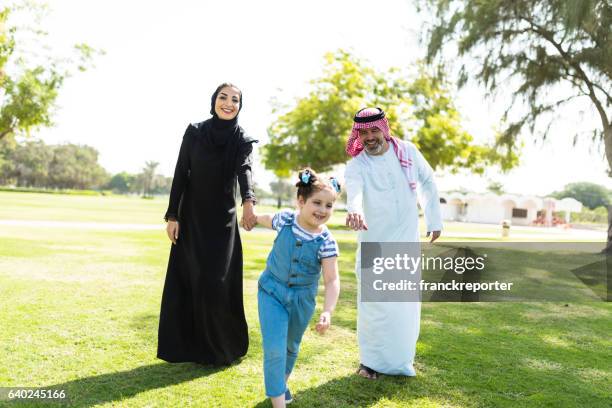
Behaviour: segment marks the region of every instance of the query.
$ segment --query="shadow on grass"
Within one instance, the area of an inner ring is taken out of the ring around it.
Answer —
[[[375,405],[412,406],[416,405],[478,407],[498,406],[503,407],[573,407],[578,406],[609,407],[609,395],[605,389],[609,374],[609,351],[603,346],[609,314],[606,306],[595,308],[591,305],[519,304],[456,304],[428,304],[424,311],[423,328],[416,360],[418,376],[414,378],[383,376],[377,381],[368,381],[352,375],[337,378],[311,388],[294,390],[295,407],[367,407]],[[270,407],[269,399],[264,399],[257,403],[256,407]],[[575,340],[569,327],[577,329],[580,336]],[[557,345],[550,342],[549,338],[567,341]],[[534,320],[534,314],[545,321]],[[305,363],[305,359],[298,359],[298,364]],[[587,313],[595,316],[585,317]],[[525,318],[527,312],[531,317]]]
[[[374,381],[361,378],[354,374],[332,380],[315,387],[294,393],[294,402],[291,406],[296,408],[303,407],[332,407],[337,408],[352,407],[370,407],[377,404],[384,406],[392,400],[395,406],[412,406],[420,401],[425,400],[434,406],[444,405],[450,401],[461,406],[472,406],[477,404],[470,403],[470,399],[459,390],[449,390],[442,387],[438,387],[423,377],[383,376]],[[270,399],[266,398],[253,407],[259,408],[271,407]]]
[[[69,399],[67,403],[69,406],[90,407],[100,404],[122,400],[152,389],[162,388],[210,375],[226,369],[228,367],[208,367],[191,363],[172,364],[168,363],[159,363],[140,367],[130,370],[92,376],[58,384],[47,385],[41,388],[49,389],[64,390]]]
[[[404,386],[412,380],[407,377],[381,377],[381,379],[374,381],[359,378],[356,376],[345,376],[347,377],[338,378],[312,388],[300,392],[294,393],[294,403],[290,406],[295,407],[367,407],[374,404],[381,399],[386,398],[391,398],[396,392],[396,383],[399,386]],[[253,407],[257,408],[271,407],[270,399],[266,398]]]

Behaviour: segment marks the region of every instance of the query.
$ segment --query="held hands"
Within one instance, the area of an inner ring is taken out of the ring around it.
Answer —
[[[249,227],[246,226],[251,224],[247,224],[245,223],[245,219],[243,216],[241,219],[238,224],[239,224],[239,226],[247,231],[251,231],[258,223],[258,216],[256,215],[254,215],[254,223],[252,223],[253,226]]]
[[[175,246],[178,239],[179,233],[179,224],[177,221],[173,220],[169,220],[167,223],[166,230],[168,237],[172,242]]]
[[[431,233],[431,236],[430,243],[432,243],[440,237],[441,233],[441,231],[434,231],[432,232],[428,231],[426,235],[426,237],[429,237]]]
[[[364,218],[361,214],[354,212],[356,213],[348,213],[346,217],[346,226],[356,231],[361,230],[368,230],[367,225]]]
[[[241,219],[240,224],[247,232],[253,229],[257,223],[257,216],[254,214],[252,201],[245,201],[243,204],[243,214]]]
[[[320,318],[317,324],[316,325],[316,331],[320,334],[324,334],[326,330],[330,327],[331,323],[331,316],[330,312],[325,312],[325,311],[321,313]]]

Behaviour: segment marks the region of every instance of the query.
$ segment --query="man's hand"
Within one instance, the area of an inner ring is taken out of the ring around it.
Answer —
[[[356,231],[362,230],[366,230],[368,229],[364,219],[362,215],[358,213],[348,213],[346,217],[346,226]]]
[[[170,220],[167,222],[166,231],[168,236],[172,243],[176,245],[177,240],[179,235],[179,223],[176,221]]]
[[[430,243],[432,243],[440,237],[441,233],[441,231],[436,231],[430,232],[428,231],[426,235],[426,237],[429,237],[431,233],[431,236]]]

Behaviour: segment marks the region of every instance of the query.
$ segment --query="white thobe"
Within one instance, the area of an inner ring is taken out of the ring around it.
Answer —
[[[432,169],[425,159],[412,143],[401,141],[400,146],[411,160],[413,174],[418,186],[417,192],[411,188],[392,147],[381,156],[370,156],[364,151],[350,161],[346,166],[345,177],[348,211],[363,214],[369,230],[359,232],[356,260],[356,272],[358,283],[358,314],[357,331],[361,363],[383,374],[412,376],[416,375],[413,364],[420,325],[420,302],[361,302],[360,275],[360,242],[419,242],[417,195],[424,212],[428,231],[437,231],[442,229],[439,200]]]

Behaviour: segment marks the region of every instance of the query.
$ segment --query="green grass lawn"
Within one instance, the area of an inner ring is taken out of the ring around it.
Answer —
[[[168,197],[157,197],[153,199],[144,199],[134,196],[75,196],[56,194],[32,193],[20,193],[0,191],[0,219],[89,222],[144,224],[157,224],[161,223],[168,204]],[[329,226],[344,227],[345,217],[346,212],[338,211],[330,219]],[[258,213],[273,213],[278,211],[275,207],[258,205],[256,209]],[[239,206],[238,210],[241,215],[241,207]]]
[[[71,406],[165,406],[230,407],[270,406],[264,397],[261,343],[257,319],[256,280],[263,267],[274,235],[270,232],[241,233],[245,250],[245,304],[250,336],[250,351],[240,363],[219,371],[193,364],[169,364],[155,359],[159,308],[169,248],[163,230],[126,232],[11,226],[0,226],[0,386],[32,386],[66,390]],[[311,327],[306,334],[290,385],[298,407],[407,407],[608,407],[611,399],[612,361],[610,334],[612,309],[608,303],[424,303],[416,361],[417,378],[383,377],[375,383],[352,375],[358,363],[355,328],[354,234],[338,234],[342,253],[340,261],[342,292],[331,330],[322,337]],[[41,197],[38,209],[24,194],[0,193],[0,219],[89,220],[102,222],[157,223],[166,206],[165,201],[112,198],[126,202],[105,201],[106,196],[79,203],[73,201],[92,197]]]
[[[159,197],[152,199],[144,199],[134,196],[74,196],[57,194],[21,193],[0,191],[0,220],[91,222],[122,224],[161,224],[168,202],[167,198]],[[483,240],[483,238],[470,238],[470,234],[486,233],[500,236],[502,227],[495,225],[466,223],[456,222],[444,222],[444,233],[460,234],[462,240]],[[573,241],[578,239],[571,236],[561,237],[557,234],[553,234],[548,238],[543,238],[541,234],[547,234],[545,229],[521,230],[522,239],[512,238],[513,241],[540,241],[544,239],[556,241]],[[346,211],[336,210],[327,224],[329,228],[337,230],[349,230],[345,226]],[[275,207],[259,205],[255,207],[257,213],[274,213],[278,211]],[[425,226],[421,221],[421,234],[425,234]],[[241,216],[241,207],[237,206],[238,215]],[[605,232],[601,232],[601,236],[605,238]],[[456,236],[449,240],[457,240]],[[443,234],[442,239],[446,239]]]
[[[167,199],[143,199],[138,197],[118,196],[77,196],[54,194],[0,192],[0,219],[92,222],[149,224],[163,222],[163,218],[167,205]]]

